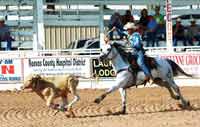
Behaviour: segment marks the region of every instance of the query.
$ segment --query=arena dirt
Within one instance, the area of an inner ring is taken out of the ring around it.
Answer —
[[[64,112],[60,112],[56,113],[56,111],[46,107],[44,102],[34,93],[30,92],[8,92],[0,92],[0,127],[200,127],[200,87],[182,87],[181,90],[184,96],[191,102],[192,108],[189,110],[183,110],[178,107],[178,102],[172,99],[164,88],[142,88],[138,89],[134,88],[127,91],[128,94],[127,99],[127,115],[118,115],[114,114],[121,109],[121,102],[119,93],[117,91],[107,97],[102,103],[98,105],[93,103],[94,99],[104,91],[102,90],[79,90],[81,100],[74,106],[75,118],[67,118]],[[59,98],[56,102],[60,101]]]

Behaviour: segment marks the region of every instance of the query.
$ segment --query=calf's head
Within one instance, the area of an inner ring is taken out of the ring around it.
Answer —
[[[29,75],[25,78],[23,86],[21,88],[22,90],[27,89],[31,89],[35,88],[38,80],[41,79],[41,76],[37,74],[31,74]]]

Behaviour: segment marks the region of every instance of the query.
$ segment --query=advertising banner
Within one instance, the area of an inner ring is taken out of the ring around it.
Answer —
[[[0,83],[18,83],[22,81],[23,76],[22,63],[21,59],[7,59],[3,58],[5,59],[0,59]]]
[[[186,53],[188,54],[162,54],[157,57],[164,58],[166,58],[170,59],[174,61],[186,72],[190,74],[193,74],[199,77],[200,77],[200,53],[198,54],[190,54]],[[100,62],[96,59],[92,59],[92,67],[94,75],[101,77],[113,77],[115,76],[115,72],[114,72],[111,61],[104,62]]]
[[[160,55],[161,58],[168,58],[174,61],[186,72],[190,74],[193,74],[197,76],[200,76],[200,53],[198,54],[180,54],[164,55]]]
[[[115,72],[112,66],[112,62],[110,61],[103,61],[105,62],[100,61],[97,59],[92,59],[92,64],[93,76],[96,77],[113,77],[115,76]]]
[[[24,71],[25,75],[27,75],[31,73],[35,73],[48,76],[49,75],[58,75],[73,74],[81,76],[89,77],[90,75],[90,58],[80,57],[77,58],[73,57],[65,57],[61,56],[63,57],[56,57],[38,58],[30,58],[24,59]]]

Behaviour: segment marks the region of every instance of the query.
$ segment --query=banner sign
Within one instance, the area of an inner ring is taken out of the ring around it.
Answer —
[[[184,71],[190,74],[193,74],[197,76],[200,76],[200,53],[198,54],[176,54],[168,55],[170,54],[162,55],[158,56],[161,58],[167,58],[172,60],[178,64]],[[115,75],[115,73],[113,69],[111,61],[104,63],[106,62],[100,62],[96,59],[93,59],[92,62],[92,67],[94,75],[101,77],[114,77]]]
[[[58,75],[73,74],[81,76],[89,77],[90,75],[90,58],[81,57],[77,58],[67,57],[49,57],[45,58],[32,58],[24,59],[24,69],[25,75],[27,75],[31,73],[37,73],[43,75]]]
[[[200,76],[200,54],[175,54],[173,55],[160,55],[161,58],[168,58],[172,60],[178,64],[184,71],[190,74],[192,74]]]
[[[11,58],[4,58],[0,59],[0,84],[15,83],[20,83],[23,81],[23,77],[26,76],[31,73],[36,73],[47,76],[50,75],[58,75],[73,74],[87,77],[91,77],[91,72],[94,77],[100,77],[104,78],[111,77],[115,77],[115,72],[112,66],[112,65],[111,61],[104,62],[100,62],[99,60],[94,58],[92,59],[89,57],[80,57],[74,58],[76,57],[55,57],[51,56],[53,57],[40,57],[15,59]],[[200,53],[193,53],[195,54],[190,53],[184,54],[167,54],[159,55],[159,57],[163,58],[167,58],[171,59],[177,63],[184,71],[190,74],[193,74],[199,77],[200,77]]]
[[[105,62],[100,61],[97,59],[92,59],[92,63],[93,75],[95,77],[115,77],[115,72],[112,66],[112,62],[110,61],[103,61]]]
[[[22,81],[23,80],[22,77],[23,77],[22,70],[22,63],[21,59],[0,59],[0,83],[18,83]]]

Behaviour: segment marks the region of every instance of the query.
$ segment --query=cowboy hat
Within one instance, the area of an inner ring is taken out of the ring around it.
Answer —
[[[197,21],[193,18],[189,21],[191,22],[195,22]]]
[[[181,22],[181,18],[177,18],[176,22],[177,20],[177,22]]]
[[[124,29],[127,29],[125,30],[130,29],[137,29],[137,25],[136,27],[135,24],[131,22],[128,22],[124,27]]]

